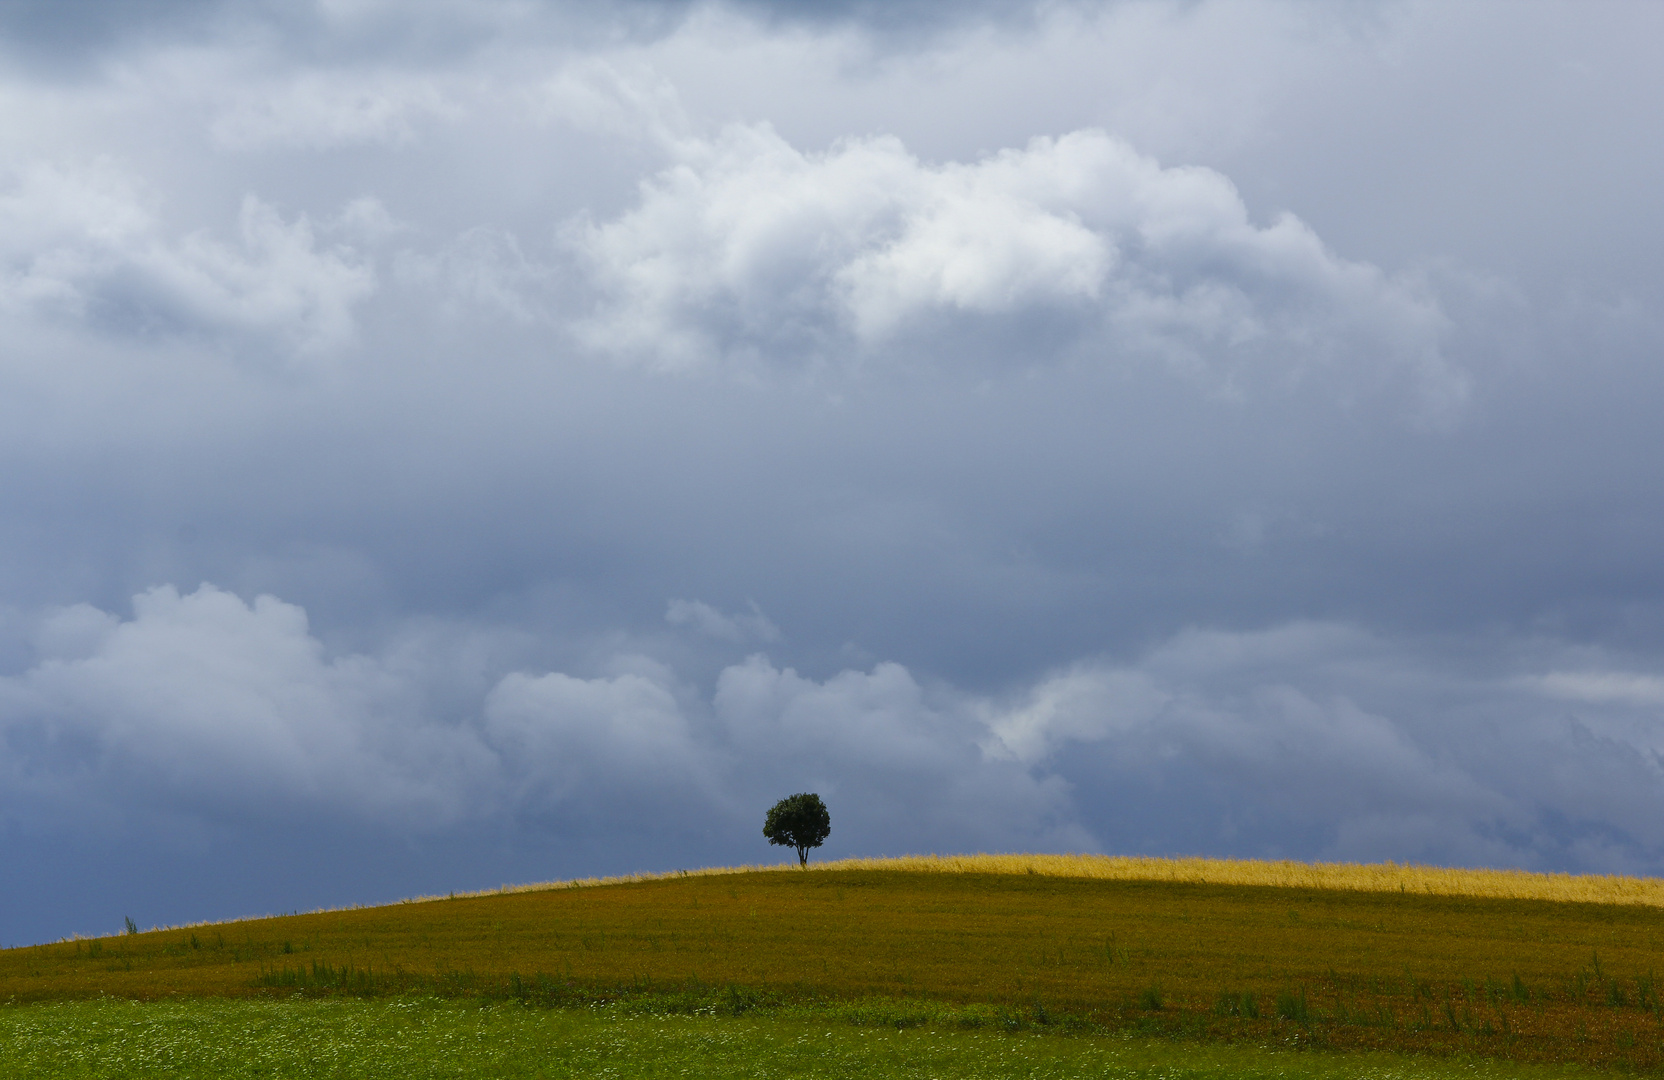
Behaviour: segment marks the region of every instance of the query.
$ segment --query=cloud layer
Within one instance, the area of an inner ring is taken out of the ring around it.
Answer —
[[[40,799],[106,827],[136,832],[180,818],[208,831],[239,821],[268,826],[312,818],[430,835],[510,817],[615,832],[705,826],[746,831],[758,803],[783,784],[820,790],[838,810],[838,850],[913,850],[938,845],[1159,851],[1187,836],[1196,843],[1339,858],[1381,857],[1622,871],[1645,869],[1663,841],[1664,740],[1653,722],[1660,678],[1549,645],[1481,680],[1429,657],[1424,650],[1338,624],[1302,623],[1256,632],[1183,631],[1126,665],[1084,660],[1004,696],[927,685],[893,661],[810,679],[757,653],[720,667],[708,694],[642,653],[615,652],[599,674],[512,670],[497,676],[481,696],[449,709],[421,684],[413,652],[335,655],[311,633],[303,610],[266,595],[250,603],[208,585],[184,596],[167,586],[137,596],[128,620],[84,605],[45,613],[34,623],[35,664],[0,683],[12,814]],[[1187,788],[1195,803],[1166,824],[1130,818],[1146,803],[1162,806]]]
[[[1043,5],[335,3],[10,4],[0,18],[0,467],[0,832],[10,852],[0,941],[403,895],[538,878],[769,858],[759,819],[781,794],[816,789],[833,809],[828,854],[1028,847],[1426,861],[1662,873],[1659,710],[1664,700],[1664,491],[1661,161],[1635,133],[1659,129],[1658,7],[1400,3],[1322,9],[1274,0]]]

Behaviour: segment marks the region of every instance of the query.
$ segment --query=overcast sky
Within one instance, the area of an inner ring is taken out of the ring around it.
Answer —
[[[409,896],[552,878],[789,858],[759,833],[767,806],[797,790],[824,796],[834,827],[818,857],[991,850],[1234,855],[1664,874],[1664,6],[1645,2],[672,3],[517,0],[5,0],[0,29],[0,943]]]

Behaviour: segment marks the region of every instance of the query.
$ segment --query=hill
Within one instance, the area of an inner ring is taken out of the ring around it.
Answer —
[[[1465,1053],[1525,1060],[1664,1066],[1664,1017],[1653,973],[1664,944],[1664,912],[1652,882],[1380,867],[1330,868],[1275,864],[1146,861],[1142,877],[1116,875],[1132,863],[1008,856],[966,860],[895,860],[823,865],[808,872],[756,869],[550,886],[61,942],[0,952],[0,999],[383,995],[411,990],[561,1004],[625,997],[685,1011],[742,1011],[762,1004],[891,1002],[884,1015],[958,1016],[964,1023],[1070,1023],[1221,1040],[1264,1039],[1338,1047]]]

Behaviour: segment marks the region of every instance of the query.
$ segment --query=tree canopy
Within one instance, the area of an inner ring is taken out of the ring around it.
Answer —
[[[801,866],[806,867],[809,849],[820,846],[830,833],[830,818],[828,810],[817,793],[798,793],[778,801],[768,812],[762,832],[771,844],[792,847],[797,851]]]

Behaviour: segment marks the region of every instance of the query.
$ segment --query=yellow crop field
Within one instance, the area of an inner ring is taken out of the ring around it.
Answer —
[[[1583,875],[1475,868],[1450,868],[1390,863],[1310,863],[1287,860],[1271,860],[1010,853],[1006,854],[934,855],[844,859],[818,864],[812,870],[901,870],[926,873],[1022,874],[1095,879],[1284,887],[1611,904],[1640,904],[1664,907],[1664,879],[1614,875]],[[795,864],[782,863],[508,886],[475,895],[654,880],[664,878],[798,870]]]
[[[989,1009],[1030,1023],[1063,1017],[1113,1027],[1202,1038],[1462,1053],[1525,1059],[1664,1067],[1664,1016],[1653,974],[1664,959],[1664,915],[1645,883],[1387,867],[1301,867],[1297,864],[983,856],[824,864],[812,870],[753,869],[532,888],[64,942],[0,952],[0,1000],[131,997],[375,994],[414,990],[558,1002],[622,995],[684,1002],[689,1008],[743,1008],[756,1003],[910,1000]]]

